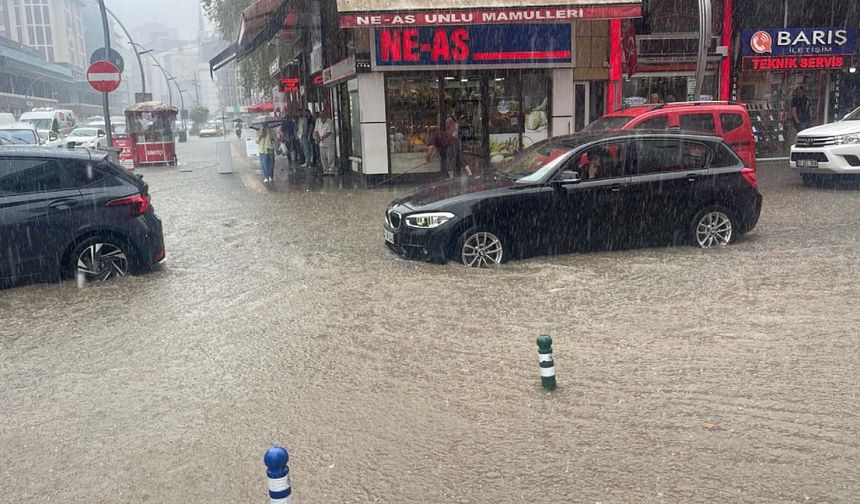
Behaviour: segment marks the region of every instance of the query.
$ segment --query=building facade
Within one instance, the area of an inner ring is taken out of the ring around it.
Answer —
[[[15,41],[38,50],[47,61],[54,63],[67,63],[74,71],[83,72],[88,64],[88,58],[81,12],[82,3],[78,0],[0,0],[0,12],[5,12],[7,19],[7,27],[6,36]]]

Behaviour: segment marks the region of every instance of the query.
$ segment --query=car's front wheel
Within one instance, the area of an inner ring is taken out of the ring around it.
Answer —
[[[74,277],[82,276],[88,282],[102,282],[117,277],[125,276],[130,273],[131,266],[130,247],[111,237],[93,237],[82,242],[74,249],[70,257],[69,269]]]
[[[710,248],[726,246],[732,242],[736,235],[737,226],[732,212],[726,208],[721,206],[712,206],[703,209],[697,213],[693,220],[690,233],[692,237],[694,244],[701,248]]]
[[[460,260],[465,266],[470,267],[484,268],[500,264],[507,260],[508,256],[506,247],[504,237],[501,233],[491,230],[483,229],[472,229],[464,233],[459,240],[457,248]]]

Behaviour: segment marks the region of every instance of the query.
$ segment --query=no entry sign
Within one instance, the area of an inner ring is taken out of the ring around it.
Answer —
[[[117,89],[121,82],[121,74],[116,65],[108,61],[100,60],[92,63],[87,70],[87,78],[91,87],[97,91],[108,93]]]

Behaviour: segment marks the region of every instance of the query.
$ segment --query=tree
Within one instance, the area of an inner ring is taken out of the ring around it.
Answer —
[[[245,8],[252,4],[254,0],[201,0],[201,5],[208,18],[214,23],[222,37],[227,40],[236,40],[242,19],[242,14]],[[265,44],[244,58],[240,63],[240,86],[247,91],[254,89],[269,90],[273,84],[271,77],[268,72],[269,65],[274,58],[276,53],[274,48]]]
[[[193,131],[195,132],[199,131],[201,125],[205,123],[209,119],[210,112],[208,108],[196,105],[190,110],[190,117],[193,122]]]

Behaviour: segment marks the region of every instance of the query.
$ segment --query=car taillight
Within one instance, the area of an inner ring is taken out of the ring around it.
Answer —
[[[757,188],[757,176],[755,171],[751,168],[745,167],[740,172],[743,177],[753,188]]]
[[[150,206],[150,197],[139,194],[133,195],[109,201],[106,206],[111,207],[123,206],[129,208],[129,216],[133,218],[141,216],[146,213]]]

